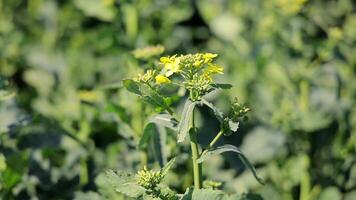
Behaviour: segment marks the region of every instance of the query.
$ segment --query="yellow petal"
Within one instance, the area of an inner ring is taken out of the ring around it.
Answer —
[[[206,70],[206,73],[211,74],[223,74],[223,68],[215,64],[209,64],[209,65]]]
[[[206,54],[203,54],[204,62],[207,63],[209,62],[214,58],[218,56],[217,54],[208,53],[204,53]]]
[[[166,77],[162,75],[157,75],[155,78],[157,84],[162,84],[169,83],[172,81]]]
[[[170,62],[171,61],[169,57],[161,57],[160,60],[161,63],[165,64]]]

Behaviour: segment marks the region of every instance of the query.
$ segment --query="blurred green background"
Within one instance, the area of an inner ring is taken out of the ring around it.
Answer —
[[[126,0],[0,0],[0,199],[123,199],[106,184],[102,172],[107,168],[135,170],[140,168],[140,154],[132,137],[130,125],[139,132],[141,108],[138,99],[123,89],[115,87],[124,77],[132,77],[157,61],[158,55],[146,59],[153,50],[141,51],[146,46],[161,45],[166,49],[162,55],[168,55],[201,52],[211,52],[219,54],[217,62],[226,69],[224,75],[216,77],[218,82],[232,83],[234,87],[227,92],[220,92],[209,97],[219,108],[228,111],[227,102],[235,96],[252,108],[249,121],[241,125],[238,133],[225,138],[225,142],[238,145],[256,167],[259,173],[266,181],[266,185],[259,185],[236,157],[228,154],[210,160],[204,169],[206,178],[224,182],[223,189],[229,193],[250,191],[261,194],[265,199],[300,200],[316,199],[325,200],[356,200],[356,1],[350,0]],[[180,193],[191,183],[189,155],[180,158],[168,181]],[[200,135],[202,143],[218,129],[218,125],[209,110],[201,109],[199,113],[201,129],[208,133]],[[168,133],[164,141],[169,145],[162,150],[164,159],[189,150],[188,146],[177,146],[174,133]],[[153,165],[155,158],[150,156],[149,161]]]

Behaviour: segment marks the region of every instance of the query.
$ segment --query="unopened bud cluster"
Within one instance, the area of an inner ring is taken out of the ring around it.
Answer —
[[[143,169],[137,172],[138,182],[138,184],[148,190],[154,190],[157,185],[161,182],[164,176],[161,171],[148,170],[146,166]]]
[[[236,121],[240,119],[246,120],[247,118],[246,114],[251,110],[251,109],[244,105],[242,105],[239,103],[237,98],[236,97],[232,103],[231,110],[232,110],[231,117],[234,121]]]

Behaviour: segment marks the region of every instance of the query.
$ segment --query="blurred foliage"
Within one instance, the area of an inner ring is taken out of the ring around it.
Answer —
[[[212,52],[220,54],[219,63],[226,70],[220,81],[233,83],[234,87],[230,91],[211,94],[209,98],[222,110],[228,111],[228,100],[236,95],[252,109],[249,122],[240,128],[238,135],[226,136],[225,141],[234,145],[240,145],[266,182],[264,186],[259,185],[233,154],[212,158],[203,170],[207,179],[224,183],[221,188],[231,193],[256,192],[266,199],[348,199],[356,199],[356,21],[355,2],[351,0],[190,0],[131,0],[60,0],[0,0],[0,199],[125,199],[109,188],[102,171],[109,168],[136,171],[145,160],[151,166],[162,165],[178,152],[187,152],[187,145],[176,145],[175,137],[169,129],[155,132],[144,150],[150,152],[146,158],[138,145],[146,122],[152,112],[151,108],[138,102],[135,96],[122,89],[119,83],[125,77],[131,77],[154,64],[155,58],[165,50],[164,55],[198,52]],[[187,154],[176,160],[177,166],[167,176],[167,183],[180,193],[192,183],[190,159]],[[198,114],[200,129],[207,134],[201,136],[202,145],[207,145],[207,138],[211,138],[218,128],[212,113],[202,108]],[[179,95],[171,98],[170,103],[182,106]],[[168,147],[160,148],[163,141]]]

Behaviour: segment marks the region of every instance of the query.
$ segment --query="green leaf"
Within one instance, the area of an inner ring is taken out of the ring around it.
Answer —
[[[145,191],[144,188],[138,185],[134,175],[126,172],[121,171],[117,171],[116,173],[112,170],[107,170],[106,173],[106,177],[107,177],[110,184],[114,187],[116,191],[125,195],[129,197],[136,198],[137,198],[143,195]]]
[[[232,85],[230,84],[218,83],[214,83],[216,84],[211,84],[211,86],[217,89],[231,89],[232,87]]]
[[[209,189],[199,189],[189,188],[185,193],[181,199],[182,200],[221,200],[224,198],[224,194],[222,191]]]
[[[99,200],[103,199],[103,197],[99,195],[99,194],[95,192],[90,191],[88,192],[76,192],[75,195],[74,200],[89,200],[87,199],[94,200]]]
[[[159,162],[160,166],[164,166],[167,162],[167,152],[168,152],[166,143],[167,139],[167,132],[165,128],[165,127],[155,124],[156,130],[153,135],[152,141],[152,145],[153,154],[156,160]]]
[[[139,144],[139,149],[144,150],[146,149],[151,138],[156,131],[157,131],[156,128],[155,124],[151,123],[150,123],[145,126],[143,134],[140,139]]]
[[[83,11],[86,16],[95,17],[101,20],[106,21],[112,21],[114,18],[116,13],[115,8],[113,3],[105,3],[104,1],[92,0],[76,0],[78,1],[74,1],[77,8],[78,8],[82,11]]]
[[[181,198],[181,200],[263,200],[263,198],[259,195],[254,194],[250,193],[245,193],[241,195],[239,194],[233,194],[231,195],[227,194],[220,190],[206,189],[202,189],[188,188]]]
[[[145,84],[141,84],[139,85],[141,94],[143,100],[159,109],[160,110],[170,110],[169,106],[166,102],[165,98],[161,95],[154,89]]]
[[[129,91],[140,96],[142,100],[156,107],[156,109],[161,110],[166,110],[170,112],[171,114],[169,106],[167,103],[165,98],[157,92],[155,88],[153,88],[146,84],[134,81],[135,80],[128,79],[124,79],[123,82],[123,86]]]
[[[236,122],[229,118],[221,111],[215,106],[211,103],[204,99],[202,99],[202,103],[208,107],[213,111],[215,116],[222,125],[224,129],[224,134],[227,135],[231,134],[231,132],[236,132],[239,127],[239,122]]]
[[[179,124],[178,125],[178,134],[177,139],[179,143],[184,141],[185,138],[191,127],[191,121],[194,109],[197,103],[198,102],[193,102],[188,99],[187,99],[184,106],[181,117],[181,120]]]
[[[155,123],[158,125],[163,126],[169,128],[173,130],[177,130],[178,122],[174,117],[169,114],[156,114],[158,115],[151,116],[149,119],[150,122]]]
[[[326,188],[321,192],[321,193],[319,197],[319,200],[326,200],[330,199],[335,200],[339,200],[343,199],[342,196],[342,194],[337,187],[330,186]]]
[[[172,158],[161,170],[163,176],[165,176],[171,168],[175,162],[176,158]]]
[[[220,123],[223,123],[225,117],[223,112],[221,111],[215,106],[211,103],[204,99],[202,99],[202,103],[204,104],[211,109],[214,113],[214,114]]]
[[[124,87],[129,91],[138,95],[142,95],[140,88],[140,83],[137,82],[130,79],[124,79],[122,82]]]
[[[233,152],[237,153],[239,157],[245,166],[250,169],[256,179],[259,183],[263,184],[263,180],[258,176],[256,170],[253,166],[249,161],[245,155],[236,147],[232,145],[227,144],[222,146],[214,148],[213,148],[209,150],[205,153],[201,155],[201,157],[196,161],[199,163],[201,163],[205,161],[214,155],[219,154],[226,152]]]

